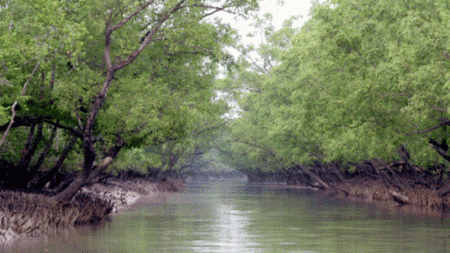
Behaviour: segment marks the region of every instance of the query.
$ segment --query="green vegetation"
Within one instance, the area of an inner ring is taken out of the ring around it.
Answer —
[[[167,171],[184,170],[200,159],[205,170],[256,170],[266,172],[296,168],[309,175],[302,166],[311,164],[338,163],[352,171],[360,161],[391,163],[400,159],[402,168],[430,168],[450,162],[448,141],[450,121],[449,109],[450,31],[450,5],[444,1],[412,0],[396,2],[335,0],[315,4],[309,21],[300,29],[292,28],[293,20],[287,20],[284,27],[277,31],[272,27],[270,14],[254,21],[256,33],[265,34],[265,43],[259,47],[235,45],[237,35],[229,26],[214,18],[216,12],[225,11],[244,15],[257,7],[257,1],[228,0],[224,1],[204,0],[144,1],[136,0],[102,1],[0,0],[0,128],[3,133],[0,148],[1,165],[0,180],[4,187],[41,189],[60,171],[78,171],[78,177],[54,198],[58,200],[69,199],[81,187],[109,168],[115,173],[126,168],[141,171],[157,168]],[[227,111],[226,102],[214,99],[219,88],[237,99],[242,110],[240,118],[226,120],[222,115]],[[236,46],[243,54],[236,61],[223,49],[228,46]],[[216,79],[219,63],[227,68],[226,79]],[[255,51],[261,59],[255,59]]]
[[[223,147],[223,156],[243,169],[265,169],[272,170],[316,163],[339,162],[346,164],[364,161],[381,160],[387,163],[400,160],[423,167],[429,167],[450,162],[449,148],[447,144],[450,134],[447,129],[450,124],[449,106],[450,50],[450,5],[445,1],[363,1],[335,0],[315,5],[311,14],[312,18],[300,29],[293,29],[289,20],[279,32],[270,27],[270,15],[255,23],[263,28],[267,42],[258,49],[245,48],[238,69],[222,81],[223,86],[231,87],[243,110],[242,116],[235,121],[230,129],[231,133],[225,136],[232,144]],[[256,50],[262,58],[259,62],[249,60],[251,50]]]
[[[25,0],[15,1],[5,0],[0,2],[0,125],[3,134],[0,149],[1,162],[0,181],[5,188],[42,188],[59,170],[79,170],[77,178],[54,198],[58,200],[70,199],[81,187],[92,180],[111,165],[122,150],[126,151],[128,162],[137,159],[133,166],[161,166],[174,167],[179,157],[194,150],[196,138],[224,121],[220,116],[226,109],[225,102],[212,102],[215,95],[213,86],[218,64],[226,64],[228,57],[223,48],[234,43],[235,33],[229,26],[214,18],[215,13],[224,11],[244,15],[257,7],[257,1],[228,1],[188,0],[162,1],[157,0],[83,1]],[[154,156],[142,157],[142,150],[154,150]]]

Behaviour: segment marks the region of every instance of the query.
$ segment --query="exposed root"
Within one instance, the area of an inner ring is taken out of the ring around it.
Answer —
[[[0,227],[2,233],[0,233],[0,241],[4,241],[11,238],[12,233],[21,236],[26,236],[35,235],[47,230],[56,230],[61,227],[66,227],[95,222],[103,219],[112,211],[112,203],[95,198],[90,197],[84,194],[79,194],[75,197],[74,201],[58,203],[51,201],[49,197],[36,194],[29,194],[21,192],[5,191],[0,191],[0,218],[1,216]]]
[[[25,236],[32,236],[55,231],[61,228],[99,222],[105,220],[111,213],[115,213],[134,203],[142,196],[158,190],[171,191],[175,189],[180,189],[182,183],[175,181],[169,181],[157,186],[157,184],[142,179],[124,180],[111,179],[105,179],[100,183],[95,183],[82,188],[80,192],[73,197],[72,201],[56,202],[49,196],[6,190],[0,191],[0,245]]]
[[[349,179],[344,182],[339,184],[340,188],[345,189],[349,193],[348,197],[359,199],[373,203],[379,203],[383,206],[393,208],[399,208],[411,210],[414,209],[415,212],[423,214],[432,213],[444,213],[448,210],[450,202],[450,196],[440,194],[438,190],[420,184],[412,186],[408,179],[402,178],[396,178],[402,183],[403,187],[400,190],[397,186],[387,184],[381,180],[372,180],[362,177],[355,178]]]

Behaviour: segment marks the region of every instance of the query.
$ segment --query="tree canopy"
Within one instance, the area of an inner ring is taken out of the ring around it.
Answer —
[[[156,0],[86,1],[23,0],[17,1],[0,1],[0,42],[0,89],[1,94],[0,121],[7,143],[2,146],[3,154],[10,152],[12,148],[18,150],[16,160],[7,161],[15,167],[2,173],[2,182],[10,181],[11,177],[23,182],[15,187],[31,186],[40,166],[32,166],[39,157],[54,156],[57,163],[53,169],[41,169],[45,173],[55,174],[72,149],[80,150],[83,161],[78,178],[55,198],[59,200],[69,198],[82,186],[108,167],[114,160],[121,149],[151,145],[185,139],[222,121],[219,116],[224,112],[224,103],[213,101],[214,94],[213,84],[218,64],[227,59],[223,47],[234,43],[234,32],[228,25],[213,17],[218,11],[244,15],[257,7],[257,1],[217,1],[187,0],[165,1]],[[55,140],[62,141],[64,145],[54,145]],[[19,179],[21,172],[30,175]]]
[[[240,104],[243,110],[242,117],[236,120],[232,129],[234,150],[255,161],[263,161],[270,157],[280,162],[278,166],[268,165],[273,169],[317,161],[324,162],[337,161],[354,162],[373,159],[382,159],[386,161],[398,160],[400,150],[407,154],[415,164],[426,166],[450,161],[447,144],[449,136],[447,129],[450,121],[448,96],[450,60],[450,5],[444,1],[360,1],[334,0],[315,5],[311,13],[311,18],[301,29],[293,30],[288,25],[279,31],[267,28],[268,42],[259,49],[263,58],[278,63],[265,73],[250,71],[247,60],[238,74],[231,75],[225,82],[235,82],[246,90],[241,95]]]
[[[83,1],[24,0],[16,1],[0,0],[0,95],[0,126],[4,137],[0,143],[2,163],[5,168],[0,174],[3,185],[15,178],[23,182],[13,187],[42,187],[62,166],[67,157],[78,160],[79,177],[55,199],[69,198],[80,187],[108,168],[117,157],[132,163],[134,157],[147,166],[168,169],[183,168],[192,161],[195,154],[202,153],[215,164],[227,163],[234,167],[272,170],[317,162],[355,162],[374,159],[389,161],[401,159],[418,165],[429,166],[450,161],[448,127],[450,123],[448,90],[449,86],[450,52],[449,32],[450,6],[445,1],[411,0],[401,2],[332,0],[314,4],[309,21],[301,28],[294,29],[291,18],[280,31],[270,25],[270,15],[255,19],[254,28],[266,37],[262,46],[237,46],[243,54],[235,61],[223,48],[234,44],[237,36],[230,26],[213,17],[219,12],[246,14],[257,8],[257,1],[157,0]],[[217,88],[235,96],[241,108],[240,117],[228,120],[222,116],[226,109],[225,102],[215,101]],[[216,80],[219,64],[225,65],[228,72],[226,79]],[[220,127],[221,131],[216,136],[203,134]]]

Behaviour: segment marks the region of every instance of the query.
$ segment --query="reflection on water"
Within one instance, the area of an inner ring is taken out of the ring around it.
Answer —
[[[112,221],[97,227],[88,227],[65,231],[61,236],[37,238],[34,243],[29,241],[13,245],[8,252],[426,252],[448,252],[450,233],[448,219],[413,217],[374,209],[369,207],[320,198],[306,192],[293,192],[264,189],[259,187],[222,183],[192,184],[182,193],[167,195],[141,202],[138,206],[122,214],[115,216]]]
[[[200,240],[192,241],[193,245],[191,249],[196,252],[238,252],[246,249],[248,250],[258,245],[258,243],[252,241],[251,237],[247,232],[247,226],[250,224],[248,215],[236,209],[231,205],[218,203],[216,207],[215,214],[216,212],[215,223],[207,229],[203,229],[205,234],[211,234],[211,237],[203,238]]]

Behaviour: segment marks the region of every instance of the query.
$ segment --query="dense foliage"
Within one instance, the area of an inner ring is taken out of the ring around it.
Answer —
[[[139,153],[136,148],[158,145],[157,149],[173,153],[194,149],[192,138],[223,122],[220,116],[225,111],[225,103],[213,102],[214,93],[213,86],[217,65],[226,62],[227,56],[222,47],[234,43],[233,32],[229,26],[214,18],[215,13],[223,11],[244,14],[257,7],[256,1],[216,1],[190,0],[162,1],[158,0],[84,1],[24,0],[16,1],[0,0],[0,122],[4,138],[1,143],[2,169],[0,180],[4,186],[15,188],[35,187],[40,188],[58,172],[67,158],[73,156],[80,171],[79,176],[56,199],[68,199],[83,185],[108,168],[122,150],[132,148],[129,154],[133,156]],[[167,162],[160,157],[160,164]]]
[[[278,32],[269,26],[267,30],[268,42],[259,49],[262,59],[257,67],[244,57],[239,74],[230,75],[223,83],[237,83],[236,87],[241,87],[240,104],[243,110],[242,117],[233,122],[232,133],[225,137],[233,143],[231,147],[223,147],[225,156],[246,168],[285,168],[298,164],[338,161],[353,162],[375,159],[380,159],[387,162],[402,159],[417,165],[430,166],[450,161],[448,142],[450,135],[447,129],[450,124],[449,106],[450,64],[450,4],[446,1],[411,0],[405,1],[367,1],[334,0],[316,4],[311,13],[312,18],[300,29],[292,29],[288,24]],[[269,71],[255,71],[255,69],[263,70],[269,65]],[[241,159],[235,154],[242,154]]]
[[[241,46],[242,55],[236,62],[223,50],[234,43],[236,35],[230,27],[213,18],[216,12],[223,11],[243,14],[257,7],[256,1],[140,0],[102,1],[0,0],[0,128],[3,134],[0,144],[1,165],[0,180],[4,186],[12,188],[42,188],[58,171],[75,169],[81,173],[58,199],[68,198],[81,186],[112,165],[114,171],[129,168],[143,171],[156,167],[166,170],[183,170],[193,164],[199,156],[213,168],[229,168],[273,170],[314,163],[338,162],[349,163],[371,160],[389,162],[400,160],[409,165],[432,166],[450,161],[448,141],[450,121],[448,96],[450,60],[450,6],[446,1],[412,0],[398,2],[334,0],[316,3],[311,12],[311,19],[300,29],[292,28],[292,20],[287,20],[284,27],[277,31],[270,24],[270,14],[254,20],[255,32],[265,35],[265,43],[259,47]],[[216,89],[221,89],[237,99],[242,110],[239,116],[226,125],[225,102],[214,100]],[[224,64],[229,73],[225,79],[216,80],[218,64]]]

